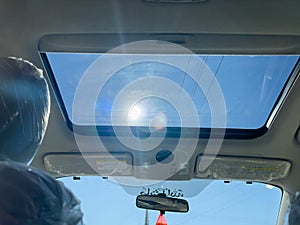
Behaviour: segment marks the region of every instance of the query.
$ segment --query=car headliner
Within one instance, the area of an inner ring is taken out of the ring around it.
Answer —
[[[77,39],[88,40],[86,34],[95,34],[99,35],[108,33],[117,34],[125,33],[130,34],[136,33],[146,35],[147,38],[176,41],[186,34],[198,34],[202,41],[202,45],[198,43],[197,50],[206,53],[214,53],[289,54],[300,54],[300,1],[295,0],[279,1],[280,0],[269,1],[209,0],[203,3],[156,3],[139,0],[113,0],[109,1],[63,0],[58,1],[34,0],[0,0],[1,33],[0,40],[1,55],[21,57],[30,60],[39,67],[43,66],[39,54],[39,43],[42,37],[49,34],[81,34]],[[292,163],[291,173],[286,178],[272,182],[290,192],[300,191],[300,181],[299,177],[300,165],[300,145],[296,137],[300,122],[300,81],[298,78],[267,133],[258,138],[245,140],[225,139],[221,148],[220,154],[234,156],[246,156],[285,159]],[[50,152],[79,152],[72,133],[66,126],[52,91],[52,102],[50,120],[46,135],[41,147],[32,165],[44,169],[43,157]],[[60,43],[68,43],[66,36],[62,36]],[[68,50],[75,51],[79,49],[73,45]],[[43,48],[55,48],[55,45],[44,46],[42,42]],[[89,51],[96,51],[92,43]],[[101,46],[108,48],[112,46]]]

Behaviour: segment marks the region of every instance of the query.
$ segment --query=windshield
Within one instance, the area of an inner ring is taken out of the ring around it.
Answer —
[[[82,203],[82,210],[84,214],[84,224],[91,225],[107,224],[114,225],[154,225],[159,215],[159,211],[148,210],[137,208],[135,204],[137,195],[142,194],[153,194],[164,193],[170,196],[182,198],[188,201],[189,205],[189,213],[184,213],[166,212],[165,217],[169,225],[228,225],[276,225],[282,194],[281,189],[268,184],[237,181],[226,182],[215,180],[203,180],[197,179],[189,181],[167,181],[149,186],[124,187],[108,179],[103,179],[98,176],[88,176],[73,180],[72,177],[61,178],[60,180],[75,193]]]

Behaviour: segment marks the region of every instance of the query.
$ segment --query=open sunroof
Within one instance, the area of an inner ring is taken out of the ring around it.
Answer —
[[[242,129],[253,130],[265,127],[273,111],[284,93],[283,91],[296,73],[295,68],[300,56],[278,55],[264,56],[230,55],[201,55],[193,56],[169,54],[168,55],[112,54],[47,52],[42,54],[49,71],[50,78],[67,119],[72,125],[83,126],[149,126],[158,129],[166,127],[213,128]]]

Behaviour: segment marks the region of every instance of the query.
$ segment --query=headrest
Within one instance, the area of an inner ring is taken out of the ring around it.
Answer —
[[[47,83],[43,75],[42,71],[29,62],[21,59],[11,58],[0,58],[0,147],[0,154],[12,160],[28,164],[30,163],[35,155],[45,133],[49,116],[50,104],[50,97]]]

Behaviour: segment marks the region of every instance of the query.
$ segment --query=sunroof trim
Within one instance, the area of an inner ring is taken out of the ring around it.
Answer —
[[[95,33],[91,33],[87,34],[49,34],[42,36],[39,41],[38,48],[41,53],[50,52],[69,52],[96,53],[109,51],[113,48],[126,43],[144,40],[157,40],[166,41],[172,43],[179,44],[190,49],[197,54],[235,54],[239,55],[248,54],[248,55],[255,54],[261,55],[262,54],[268,55],[277,54],[285,55],[286,54],[300,54],[300,36],[294,35],[262,35],[228,34],[188,33],[151,33],[147,34],[143,33],[103,33],[99,34]]]
[[[284,103],[288,95],[292,89],[294,85],[299,78],[300,74],[300,59],[299,59],[295,66],[295,67],[285,85],[274,107],[272,110],[270,115],[266,123],[266,127],[269,128],[273,123],[274,122],[277,115]]]

